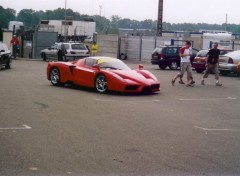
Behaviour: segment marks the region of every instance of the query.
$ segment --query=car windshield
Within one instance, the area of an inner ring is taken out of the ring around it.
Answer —
[[[197,57],[206,57],[208,53],[208,50],[201,50],[203,51],[199,51],[197,54]]]
[[[72,44],[72,49],[75,50],[86,50],[86,47],[82,44]]]
[[[100,59],[99,61],[98,59],[98,64],[101,69],[107,69],[122,70],[131,70],[126,64],[121,61],[117,59],[105,60],[107,59]]]
[[[3,43],[0,43],[0,52],[2,50],[7,51],[8,50],[7,46]]]
[[[235,57],[239,58],[240,56],[240,51],[239,50],[237,51],[230,52],[224,55],[225,56],[231,57],[235,58]]]
[[[163,48],[161,47],[159,48],[155,48],[153,52],[152,51],[153,54],[158,53],[158,54],[162,52]]]

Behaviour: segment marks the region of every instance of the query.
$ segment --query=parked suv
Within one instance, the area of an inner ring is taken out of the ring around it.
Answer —
[[[6,44],[2,42],[0,42],[0,70],[1,70],[3,66],[8,69],[12,68],[11,67],[12,61],[11,52],[8,48]]]
[[[80,43],[68,42],[70,43],[62,43],[64,44],[67,51],[66,58],[68,60],[77,60],[83,58],[91,56],[88,50],[84,44]],[[48,48],[43,50],[41,50],[40,54],[43,60],[46,61],[48,59],[53,59],[57,60],[58,58],[57,52],[57,47],[58,43],[55,43],[55,44]]]
[[[173,70],[178,69],[176,68],[180,67],[180,58],[179,51],[181,47],[182,46],[162,46],[154,49],[152,53],[151,63],[154,64],[159,65],[160,70],[161,69],[165,69],[168,67]],[[191,64],[196,55],[198,51],[197,49],[193,48],[192,49],[192,54],[190,58],[191,62]]]

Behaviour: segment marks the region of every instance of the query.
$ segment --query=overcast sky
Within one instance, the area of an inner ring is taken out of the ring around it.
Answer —
[[[240,1],[238,0],[164,0],[164,15],[163,20],[167,22],[174,23],[182,23],[186,22],[195,23],[202,23],[221,24],[226,21],[226,14],[228,14],[228,23],[240,24]],[[67,4],[67,8],[70,8],[82,14],[95,15],[100,13],[100,6],[102,6],[101,14],[107,18],[108,18],[112,15],[118,15],[123,18],[128,18],[132,19],[141,20],[149,19],[156,20],[158,12],[158,0],[66,0]],[[64,8],[65,6],[65,0],[0,0],[0,5],[6,8],[10,8],[15,9],[18,13],[21,9],[46,10],[53,10],[59,7]]]

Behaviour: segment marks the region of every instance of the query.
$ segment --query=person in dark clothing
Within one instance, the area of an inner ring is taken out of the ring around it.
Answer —
[[[216,82],[216,86],[221,86],[223,85],[219,83],[219,60],[220,50],[218,48],[218,43],[214,43],[214,47],[213,48],[209,50],[206,62],[206,69],[201,82],[202,85],[205,85],[205,81],[204,79],[208,77],[209,73],[213,70],[214,70]]]
[[[88,45],[86,45],[87,51],[88,49],[88,54],[91,54],[91,51]]]
[[[58,57],[58,61],[66,61],[66,55],[64,55],[68,52],[67,51],[64,44],[62,43],[58,43],[57,47],[58,53],[57,51]]]

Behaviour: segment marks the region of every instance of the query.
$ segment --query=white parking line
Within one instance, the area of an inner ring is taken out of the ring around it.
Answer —
[[[129,102],[144,103],[154,102],[158,102],[161,100],[117,100],[103,99],[95,99],[96,101],[109,102],[117,102],[115,101],[120,102]]]
[[[183,101],[209,101],[224,100],[237,100],[237,98],[229,97],[225,98],[206,98],[192,99],[185,99],[177,98],[178,100]]]
[[[212,129],[201,127],[195,126],[195,128],[200,129],[204,131],[230,131],[237,132],[240,130],[234,129]]]
[[[18,127],[4,128],[0,128],[0,130],[29,130],[33,128],[25,124],[23,124],[22,127]]]

